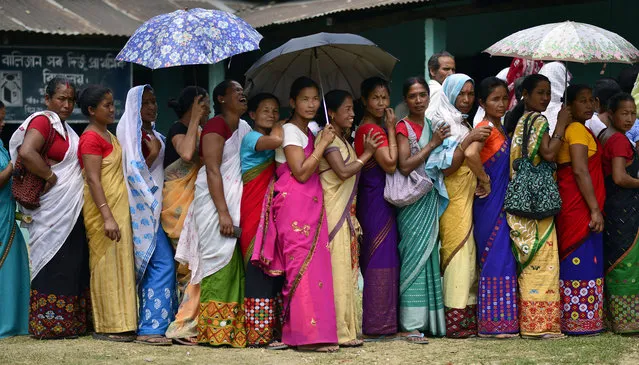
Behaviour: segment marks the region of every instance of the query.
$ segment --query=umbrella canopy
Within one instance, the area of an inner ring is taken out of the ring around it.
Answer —
[[[222,11],[196,8],[188,10],[178,10],[174,12],[153,17],[137,29],[117,56],[117,60],[135,63],[154,69],[184,65],[213,64],[237,54],[259,49],[259,43],[263,37],[245,21],[235,15]]]
[[[389,79],[395,65],[398,60],[366,38],[352,34],[319,33],[310,36],[295,38],[262,56],[245,74],[247,81],[246,89],[249,96],[253,96],[260,92],[268,92],[274,94],[282,102],[286,102],[289,98],[290,87],[294,80],[301,76],[306,76],[312,78],[322,86],[324,90],[342,89],[350,92],[355,97],[359,97],[361,81],[369,77],[376,76]]]
[[[619,35],[601,28],[588,24],[566,21],[566,22],[541,25],[517,32],[499,41],[484,51],[492,56],[518,57],[532,60],[565,61],[584,63],[626,63],[630,64],[639,62],[639,50]]]

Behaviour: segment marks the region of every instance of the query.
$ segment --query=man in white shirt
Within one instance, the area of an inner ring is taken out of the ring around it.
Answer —
[[[456,72],[456,67],[453,55],[443,50],[442,52],[433,54],[428,62],[428,67],[430,80],[428,82],[431,98],[438,92],[441,90],[441,86],[446,78]]]
[[[430,99],[432,99],[435,94],[439,92],[445,79],[456,72],[455,60],[453,55],[446,51],[441,51],[443,52],[436,53],[431,56],[428,62],[428,67],[429,79],[428,83],[430,94]],[[395,108],[395,113],[398,118],[402,118],[408,114],[408,109],[404,102],[402,102]]]

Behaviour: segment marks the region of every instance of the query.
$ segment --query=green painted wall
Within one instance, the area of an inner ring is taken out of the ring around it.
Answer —
[[[517,31],[541,24],[570,20],[592,24],[617,33],[635,45],[639,47],[639,31],[636,27],[636,17],[639,12],[639,1],[633,0],[612,0],[572,5],[556,6],[533,9],[447,18],[447,49],[459,59],[457,71],[469,73],[473,76],[482,77],[497,73],[502,67],[507,67],[511,59],[503,57],[497,57],[490,59],[485,55],[480,55],[483,50],[499,40]],[[568,67],[573,76],[573,82],[593,84],[595,80],[601,77],[602,64],[585,65],[569,62]],[[621,69],[628,65],[608,64],[606,70],[605,76],[616,77]]]
[[[402,100],[401,89],[404,80],[409,77],[419,75],[424,76],[425,52],[424,46],[425,42],[425,34],[424,27],[425,21],[419,20],[386,27],[369,30],[359,34],[369,39],[380,47],[399,59],[393,72],[391,83],[392,92],[391,95],[391,105],[395,106]]]

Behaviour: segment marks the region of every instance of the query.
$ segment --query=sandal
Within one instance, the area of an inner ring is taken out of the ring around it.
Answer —
[[[145,344],[155,346],[169,346],[172,344],[172,340],[161,335],[140,335],[133,341],[136,343]]]
[[[180,345],[189,346],[197,346],[198,344],[197,338],[195,337],[189,337],[185,338],[176,338],[172,339],[173,342]]]
[[[341,347],[350,348],[359,347],[363,346],[364,342],[364,341],[359,339],[355,339],[339,345]]]
[[[132,342],[135,340],[135,336],[130,334],[121,334],[97,333],[93,333],[92,336],[93,339],[106,341],[119,342]]]
[[[405,336],[405,340],[409,342],[409,343],[418,344],[429,344],[429,341],[424,337],[426,336],[422,333],[418,333],[413,334],[409,334]]]
[[[334,353],[338,351],[339,350],[339,346],[335,345],[325,345],[327,346],[319,345],[306,345],[302,346],[297,346],[297,350],[303,352],[308,352],[329,353]]]
[[[266,348],[268,350],[284,350],[288,349],[288,345],[287,345],[280,341],[273,341],[267,345]]]

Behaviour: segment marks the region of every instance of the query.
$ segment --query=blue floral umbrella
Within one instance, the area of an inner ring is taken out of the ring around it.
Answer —
[[[232,14],[222,11],[196,8],[188,10],[179,10],[151,18],[135,31],[124,47],[116,57],[117,60],[135,63],[154,69],[185,65],[213,64],[237,54],[259,49],[259,42],[264,37],[242,19]]]

